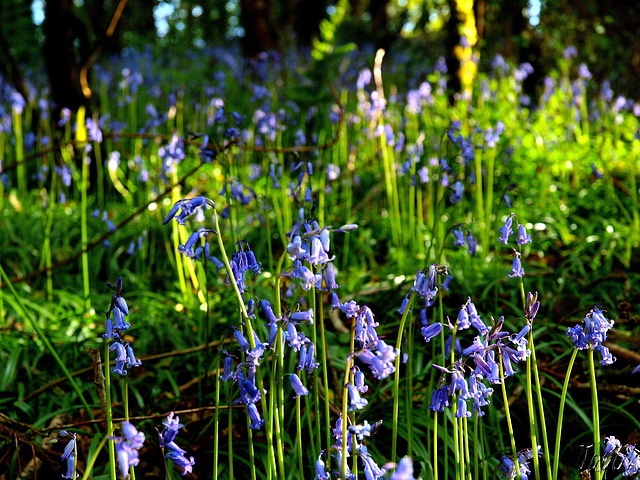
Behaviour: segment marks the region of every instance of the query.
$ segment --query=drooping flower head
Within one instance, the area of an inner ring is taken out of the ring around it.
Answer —
[[[116,459],[123,478],[126,478],[129,474],[130,467],[135,466],[139,464],[138,450],[142,447],[145,437],[144,432],[138,432],[136,428],[129,422],[124,421],[122,424],[123,437],[113,437],[117,442],[115,447],[116,455]]]
[[[186,456],[185,457],[186,451],[178,446],[174,441],[179,429],[185,426],[181,424],[180,425],[178,416],[174,416],[174,412],[170,412],[164,422],[163,421],[164,429],[159,434],[159,445],[162,449],[166,448],[170,451],[166,453],[165,457],[171,459],[173,463],[183,469],[182,474],[192,473],[192,468],[195,463],[194,457],[191,456],[188,460]]]

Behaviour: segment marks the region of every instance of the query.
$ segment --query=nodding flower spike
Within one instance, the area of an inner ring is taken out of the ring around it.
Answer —
[[[533,294],[530,292],[528,292],[526,300],[525,309],[525,316],[528,320],[532,321],[535,317],[539,308],[540,303],[537,299],[538,293]]]
[[[291,322],[302,322],[307,321],[310,325],[313,324],[314,316],[313,308],[308,310],[296,312],[291,313],[288,319]]]
[[[115,291],[115,295],[121,295],[122,293],[122,277],[119,277],[117,281],[115,286],[109,282],[107,282],[107,286],[111,289]]]
[[[118,308],[123,312],[125,316],[129,315],[129,311],[128,306],[125,300],[122,296],[118,296],[115,301],[117,305]]]
[[[299,396],[305,396],[309,394],[309,390],[303,385],[300,378],[294,373],[290,375],[290,382],[293,389],[296,395],[293,397],[296,398]]]
[[[215,205],[213,201],[203,196],[198,196],[191,199],[182,199],[175,203],[163,221],[163,226],[175,218],[179,224],[184,225],[187,217],[195,212],[199,208],[207,205],[215,208]],[[180,211],[180,214],[176,215]]]
[[[221,381],[225,381],[229,380],[233,378],[233,370],[232,372],[233,362],[232,357],[228,356],[226,356],[224,360],[224,364],[223,375],[219,376]]]
[[[243,334],[239,329],[235,328],[234,331],[234,335],[236,339],[240,345],[240,350],[244,351],[248,351],[251,347],[250,343],[247,340]]]

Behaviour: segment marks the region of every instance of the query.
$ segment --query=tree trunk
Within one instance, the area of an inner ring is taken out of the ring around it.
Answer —
[[[82,92],[79,79],[80,69],[90,55],[90,47],[86,25],[74,14],[72,0],[47,0],[46,5],[46,16],[43,25],[45,40],[43,47],[43,54],[51,88],[51,95],[56,107],[55,114],[59,115],[60,110],[64,107],[74,110],[87,103]]]
[[[273,21],[273,5],[272,0],[240,0],[241,13],[240,17],[242,26],[246,32],[241,43],[244,56],[249,57],[256,57],[260,52],[278,50],[277,36]]]

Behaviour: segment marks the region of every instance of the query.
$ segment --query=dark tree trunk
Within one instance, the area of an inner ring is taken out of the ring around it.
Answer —
[[[372,28],[376,49],[381,48],[388,50],[394,38],[388,27],[388,20],[387,7],[390,0],[370,0],[369,8],[369,12],[371,16]]]
[[[25,83],[24,76],[14,55],[4,30],[2,19],[6,18],[3,11],[3,2],[0,0],[0,71],[4,76],[23,97],[28,102],[29,95],[28,88]]]
[[[460,92],[461,88],[461,82],[459,76],[460,62],[455,53],[455,48],[460,44],[459,23],[455,0],[446,0],[450,10],[450,16],[446,24],[446,53],[445,57],[448,73],[448,86],[449,100],[452,104],[454,99],[454,94]]]
[[[86,25],[74,14],[72,0],[47,0],[46,5],[46,16],[43,25],[43,31],[45,38],[43,53],[51,88],[51,95],[56,107],[56,115],[64,107],[74,110],[87,103],[81,89],[79,78],[80,70],[90,55],[90,47]]]
[[[295,13],[294,26],[298,42],[298,46],[311,46],[313,38],[317,38],[319,34],[319,24],[326,14],[327,1],[323,0],[310,1],[306,0],[295,0],[294,5]]]
[[[249,57],[256,57],[260,52],[278,50],[278,41],[273,19],[273,4],[272,0],[240,0],[241,14],[241,24],[245,31],[245,35],[242,39],[242,48],[244,56]]]

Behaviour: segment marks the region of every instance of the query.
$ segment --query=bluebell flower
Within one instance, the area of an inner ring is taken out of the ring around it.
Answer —
[[[413,463],[412,459],[408,457],[403,457],[400,461],[395,469],[393,473],[389,478],[389,480],[414,480],[413,473]]]
[[[250,419],[250,428],[254,430],[260,430],[264,423],[264,419],[261,419],[260,415],[256,406],[252,403],[247,405],[247,409]]]
[[[605,446],[603,453],[603,457],[608,457],[621,447],[620,441],[614,436],[610,436],[603,439]]]
[[[313,324],[314,314],[313,309],[308,309],[310,310],[294,312],[289,315],[288,320],[291,322],[308,322],[308,324]]]
[[[414,291],[422,298],[429,300],[433,299],[437,295],[438,289],[436,285],[436,280],[437,266],[433,264],[428,268],[428,273],[426,276],[423,270],[419,270],[416,275],[412,289]]]
[[[443,412],[445,407],[450,406],[449,397],[449,386],[442,386],[432,392],[431,402],[429,408],[433,411]]]
[[[163,225],[167,224],[170,221],[175,218],[178,224],[185,225],[185,219],[196,212],[200,208],[209,206],[215,209],[215,205],[213,201],[203,196],[197,196],[191,199],[182,199],[175,203],[163,221]]]
[[[449,275],[448,274],[443,282],[442,281],[441,287],[443,290],[448,291],[449,291],[450,288],[450,284],[453,279],[453,276]]]
[[[625,453],[622,455],[618,455],[622,457],[622,464],[624,468],[623,476],[627,476],[636,475],[640,472],[640,451],[633,445],[627,444],[624,448]]]
[[[598,307],[594,307],[585,317],[584,321],[584,325],[577,325],[573,328],[569,328],[566,334],[574,344],[574,348],[581,349],[590,348],[594,350],[601,346],[606,340],[606,332],[613,327],[614,321],[606,319],[601,311]],[[603,360],[609,356],[602,350]]]
[[[314,344],[310,342],[303,345],[300,350],[300,358],[299,362],[298,369],[307,371],[310,375],[314,369],[319,369],[319,363],[316,363],[314,358],[315,348]]]
[[[229,380],[233,378],[234,374],[232,370],[233,366],[233,361],[231,356],[227,355],[224,360],[223,367],[223,375],[219,376],[221,381],[225,381]]]
[[[182,468],[183,470],[181,474],[185,475],[188,473],[192,473],[193,467],[195,463],[194,457],[192,456],[188,459],[181,453],[175,451],[171,451],[166,454],[166,458],[171,459],[174,464]]]
[[[424,338],[427,343],[433,338],[438,335],[439,335],[443,328],[442,324],[438,322],[430,325],[427,327],[422,327],[421,332]]]
[[[517,252],[515,257],[513,261],[512,268],[508,275],[510,277],[523,277],[525,273],[524,269],[521,264],[519,251]]]
[[[537,291],[534,295],[529,291],[526,298],[525,307],[525,316],[528,320],[532,321],[535,317],[539,308],[540,303],[537,299],[538,296]]]
[[[140,366],[142,362],[138,359],[136,359],[134,354],[133,349],[128,343],[126,347],[127,355],[127,361],[126,359],[127,368],[136,367]]]
[[[315,474],[314,480],[329,480],[330,478],[330,473],[326,471],[325,464],[325,463],[322,459],[322,454],[320,454],[315,464],[316,476]]]
[[[513,234],[512,226],[512,222],[514,214],[512,212],[505,221],[504,226],[500,227],[499,229],[501,236],[498,241],[508,246],[508,240],[509,236]]]
[[[482,335],[486,334],[489,330],[481,319],[476,309],[475,305],[471,302],[469,297],[467,308],[470,320],[471,325],[475,327]]]
[[[236,376],[237,376],[238,385],[240,393],[240,398],[234,401],[233,404],[250,404],[258,402],[261,398],[261,394],[254,382],[254,380],[248,379],[245,376],[243,372],[239,371]]]
[[[64,450],[61,457],[62,461],[66,462],[67,470],[66,474],[62,474],[62,478],[71,480],[74,479],[74,468],[76,448],[76,434],[67,432],[66,430],[60,430],[58,433],[58,437],[50,440],[46,442],[46,445],[58,442],[61,438],[71,437],[69,441],[65,446]],[[79,476],[77,473],[76,478]]]
[[[361,397],[357,387],[351,384],[348,384],[347,387],[349,399],[348,411],[360,410],[364,408],[368,404],[368,400],[363,397]]]
[[[234,327],[234,336],[238,342],[239,344],[239,349],[246,352],[247,351],[252,347],[246,338],[240,330]]]
[[[461,227],[461,226],[458,225],[452,232],[455,238],[454,245],[455,246],[457,246],[464,247],[466,242],[465,241],[464,233]]]
[[[599,179],[603,177],[603,175],[596,167],[595,163],[591,163],[591,165],[592,173]]]
[[[523,245],[532,242],[531,237],[531,236],[527,234],[525,227],[521,224],[519,224],[518,229],[519,231],[518,236],[516,240],[518,245]]]
[[[464,191],[464,187],[462,183],[463,182],[457,181],[456,182],[453,186],[453,191],[450,198],[450,202],[453,204],[454,203],[459,203],[462,199],[462,198]]]
[[[381,477],[386,473],[386,469],[379,467],[368,452],[366,446],[362,445],[359,450],[358,454],[361,460],[364,465],[364,471],[366,480],[376,480]]]
[[[124,437],[114,437],[118,442],[115,447],[116,455],[116,459],[123,478],[127,477],[129,473],[130,467],[135,466],[139,464],[138,450],[142,447],[145,437],[144,432],[138,432],[134,426],[129,422],[122,422],[122,429]]]
[[[201,228],[192,233],[184,245],[178,245],[177,249],[179,253],[181,253],[186,257],[190,258],[194,258],[195,254],[194,247],[197,241],[206,236],[210,233],[217,233],[214,231],[209,229]]]
[[[174,441],[179,429],[185,425],[180,424],[178,415],[174,417],[174,412],[170,412],[163,423],[164,427],[163,431],[159,432],[159,444],[160,448],[166,448],[170,450],[164,457],[171,459],[175,465],[177,465],[183,469],[182,475],[188,473],[192,473],[192,466],[195,464],[194,457],[186,458],[185,455],[186,451],[178,446]]]
[[[303,385],[300,378],[294,373],[290,375],[290,382],[293,389],[296,395],[293,397],[295,398],[299,396],[305,396],[309,394],[309,390]]]

